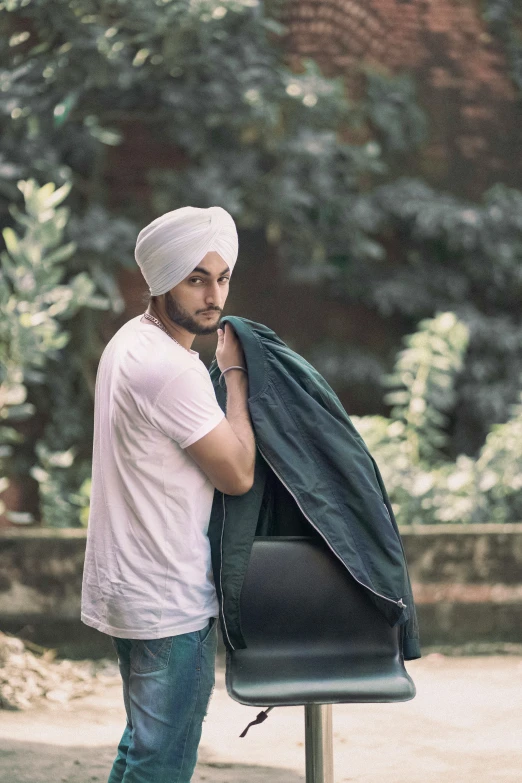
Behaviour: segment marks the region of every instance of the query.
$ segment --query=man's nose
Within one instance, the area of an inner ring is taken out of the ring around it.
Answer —
[[[205,299],[206,304],[221,307],[221,293],[219,285],[216,280],[216,282],[210,285],[207,291]]]

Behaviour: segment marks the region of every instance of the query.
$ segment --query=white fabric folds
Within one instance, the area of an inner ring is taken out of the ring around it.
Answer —
[[[236,262],[238,253],[238,238],[235,223],[231,215],[224,209],[220,207],[199,208],[188,206],[168,212],[157,218],[141,230],[138,236],[135,251],[135,258],[149,287],[152,296],[161,295],[173,288],[191,273],[209,251],[215,251],[221,256],[232,272]]]

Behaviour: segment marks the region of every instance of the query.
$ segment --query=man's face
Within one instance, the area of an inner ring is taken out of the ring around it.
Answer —
[[[207,335],[215,332],[219,326],[221,315],[228,295],[230,274],[229,268],[220,255],[214,251],[210,251],[187,278],[165,294],[165,307],[166,313],[170,320],[190,333],[197,335]]]

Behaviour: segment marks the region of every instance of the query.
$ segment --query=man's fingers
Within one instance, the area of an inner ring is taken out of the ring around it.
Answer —
[[[226,322],[224,325],[225,333],[225,337],[231,335],[232,337],[236,337],[236,335],[235,331],[233,327],[230,323]]]

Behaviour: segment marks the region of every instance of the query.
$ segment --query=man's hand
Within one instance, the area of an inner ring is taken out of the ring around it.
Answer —
[[[221,372],[227,368],[233,366],[240,366],[246,368],[245,357],[239,340],[236,334],[230,324],[226,323],[224,329],[218,329],[218,342],[216,350],[216,361]]]

